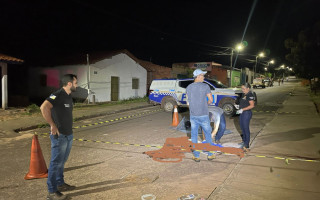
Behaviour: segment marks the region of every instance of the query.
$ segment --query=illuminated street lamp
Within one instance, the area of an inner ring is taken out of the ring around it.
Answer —
[[[256,69],[257,65],[258,57],[264,57],[264,53],[262,52],[260,53],[256,56],[256,60],[254,70],[254,78],[257,78],[255,77],[256,75]]]
[[[234,50],[237,50],[235,51],[240,52],[244,47],[241,43],[237,45],[235,49],[233,49],[235,48],[231,48],[231,52],[230,65],[230,72],[229,85],[231,88],[232,79],[232,75],[233,65],[232,61],[233,63],[233,56]]]

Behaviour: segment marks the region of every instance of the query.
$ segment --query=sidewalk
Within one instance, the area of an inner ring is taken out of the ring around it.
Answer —
[[[42,117],[41,113],[37,113],[32,115],[23,115],[22,112],[23,109],[14,109],[13,108],[6,110],[0,110],[0,114],[2,115],[2,119],[0,122],[0,145],[2,138],[10,137],[9,138],[20,136],[13,130],[25,130],[29,128],[35,127],[41,124],[45,124],[46,122]],[[147,102],[136,102],[134,103],[129,103],[110,105],[98,105],[82,107],[75,107],[73,111],[73,118],[77,120],[83,119],[105,115],[122,112],[138,108],[142,108],[152,106],[152,105]]]
[[[320,199],[320,150],[320,119],[315,107],[308,94],[307,89],[297,84],[293,93],[283,105],[279,112],[296,112],[293,114],[279,114],[268,124],[265,127],[253,141],[249,155],[241,160],[223,183],[217,188],[213,192],[208,199],[291,199]],[[317,162],[294,160],[286,160],[280,158],[296,158],[306,160],[317,160]],[[258,157],[255,155],[264,155],[268,157]]]

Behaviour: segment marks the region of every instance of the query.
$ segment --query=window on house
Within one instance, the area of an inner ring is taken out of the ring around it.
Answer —
[[[43,87],[47,86],[47,75],[45,74],[40,74],[40,86],[45,86]]]
[[[132,78],[132,89],[139,89],[139,79],[137,78]]]

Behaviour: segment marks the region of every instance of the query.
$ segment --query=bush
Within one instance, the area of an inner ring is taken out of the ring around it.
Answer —
[[[40,107],[35,104],[33,104],[29,105],[26,109],[26,111],[28,114],[39,113],[40,111]]]

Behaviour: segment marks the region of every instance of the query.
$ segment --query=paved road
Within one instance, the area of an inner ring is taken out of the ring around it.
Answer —
[[[192,154],[186,154],[186,158],[181,163],[164,163],[156,162],[146,156],[143,152],[158,149],[154,147],[147,147],[141,145],[159,146],[164,144],[166,138],[185,136],[186,134],[170,127],[173,114],[163,112],[156,106],[84,120],[74,124],[76,128],[74,135],[75,139],[69,161],[67,162],[65,174],[67,182],[77,186],[76,190],[66,193],[73,199],[140,199],[143,194],[153,194],[159,199],[175,199],[186,194],[197,193],[206,198],[228,178],[239,161],[239,157],[232,155],[220,155],[214,162],[207,161],[205,155],[201,153],[201,163],[196,163],[191,160]],[[3,163],[0,172],[1,183],[0,188],[0,199],[43,199],[46,194],[46,179],[42,179],[26,181],[22,179],[28,170],[31,144],[30,137],[24,139],[13,141],[1,147],[0,155]],[[283,102],[289,97],[289,93],[294,87],[290,82],[284,85],[263,89],[255,89],[259,99],[258,105],[255,110],[251,124],[252,139],[277,115],[285,115],[285,113],[277,113]],[[220,142],[230,142],[237,143],[241,141],[239,134],[238,117],[227,118],[227,128],[233,132],[224,136]],[[49,164],[50,152],[50,140],[43,134],[39,139],[47,165]],[[38,129],[30,132],[46,133],[49,129]],[[185,116],[187,112],[180,113],[180,117]]]

